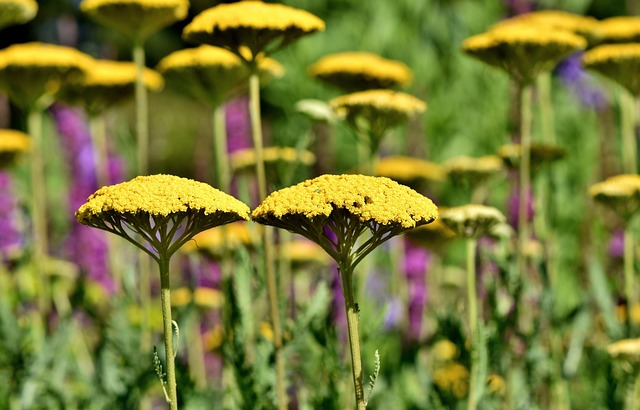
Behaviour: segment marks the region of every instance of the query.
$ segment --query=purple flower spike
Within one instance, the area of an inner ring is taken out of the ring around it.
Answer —
[[[572,92],[581,102],[584,106],[600,110],[606,107],[608,103],[605,94],[593,79],[584,69],[582,63],[582,58],[583,52],[572,55],[561,62],[556,66],[555,73],[558,77]]]
[[[238,150],[252,147],[251,130],[250,126],[249,101],[248,96],[244,96],[231,101],[226,106],[226,118],[227,140],[228,152],[232,153]]]
[[[0,169],[0,257],[0,261],[5,262],[10,256],[21,248],[23,244],[23,239],[16,223],[18,219],[18,203],[13,192],[13,183],[11,175],[6,171]]]
[[[407,331],[407,335],[410,340],[418,340],[422,330],[424,305],[425,306],[428,300],[428,291],[425,274],[431,262],[431,255],[428,250],[415,244],[405,237],[404,239],[404,272],[407,282],[409,292],[408,299],[408,314],[409,326]]]

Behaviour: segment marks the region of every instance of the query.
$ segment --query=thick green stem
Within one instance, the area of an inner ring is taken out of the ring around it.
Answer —
[[[341,266],[340,271],[342,282],[342,289],[345,300],[349,339],[352,367],[352,372],[355,390],[356,405],[358,410],[362,410],[366,409],[366,404],[364,390],[363,370],[361,359],[359,335],[359,312],[354,300],[353,284],[352,283],[353,271],[351,267],[347,266]]]
[[[50,308],[50,303],[48,277],[43,271],[48,253],[47,214],[45,174],[42,141],[43,143],[43,125],[42,110],[38,107],[34,107],[28,113],[27,123],[28,129],[28,133],[32,138],[31,165],[33,242],[34,240],[33,256],[36,278],[40,285],[38,294],[39,306],[42,315],[46,315]]]
[[[468,238],[466,250],[467,266],[467,292],[468,312],[471,346],[471,362],[470,373],[471,377],[469,385],[469,392],[467,409],[472,410],[476,410],[478,398],[476,396],[475,386],[477,382],[476,378],[478,362],[477,361],[478,356],[476,353],[479,347],[475,345],[479,317],[478,316],[476,281],[476,274],[475,261],[477,240],[473,238]]]
[[[626,173],[633,174],[637,174],[637,153],[636,130],[635,99],[625,90],[620,90],[618,94],[620,107],[621,117],[622,145],[623,153],[622,152],[624,171]]]
[[[273,229],[268,226],[264,226],[262,231],[263,237],[265,271],[271,318],[273,328],[276,365],[276,385],[279,410],[287,410],[287,405],[285,364],[282,349],[282,333],[280,320],[278,290],[275,272],[275,249],[273,241]],[[254,66],[250,78],[250,114],[254,149],[256,160],[256,173],[258,181],[259,201],[265,200],[267,194],[266,178],[263,154],[263,144],[260,108],[260,88],[258,72]]]
[[[632,314],[634,306],[637,302],[634,291],[635,286],[634,279],[634,236],[630,221],[626,227],[624,233],[624,285],[627,311],[626,314],[626,321],[629,337],[633,337],[633,325]]]
[[[165,347],[166,370],[167,378],[167,391],[170,402],[170,410],[178,410],[177,399],[177,391],[175,371],[175,357],[173,341],[173,329],[171,309],[169,267],[170,257],[160,256],[159,265],[161,284],[161,298],[163,318],[164,341]]]
[[[214,109],[213,116],[214,142],[214,152],[215,170],[216,174],[214,180],[220,190],[224,192],[230,192],[231,173],[227,151],[226,119],[224,106],[219,104]]]
[[[518,244],[517,253],[518,271],[520,275],[525,275],[527,265],[524,250],[525,245],[529,238],[528,214],[527,209],[530,186],[530,157],[532,114],[531,105],[532,89],[531,85],[524,85],[522,89],[521,112],[520,155],[519,188],[518,225]]]
[[[639,373],[635,377],[634,382],[630,385],[628,394],[628,398],[630,402],[627,408],[630,410],[640,410],[640,372],[636,372]]]

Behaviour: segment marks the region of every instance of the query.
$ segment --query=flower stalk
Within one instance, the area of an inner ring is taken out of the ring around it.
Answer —
[[[161,298],[163,321],[163,332],[165,348],[165,353],[167,380],[167,392],[171,410],[178,410],[177,399],[177,389],[175,371],[175,355],[173,341],[173,326],[171,309],[170,286],[169,268],[170,260],[170,256],[160,254],[157,260],[160,272],[161,292]]]
[[[478,309],[476,283],[476,267],[475,263],[476,255],[477,239],[471,237],[466,239],[467,287],[468,316],[471,342],[471,358],[469,390],[467,410],[476,410],[478,399],[475,389],[478,364],[478,356],[477,352],[479,348],[473,341],[476,340],[476,336],[478,329]]]
[[[527,200],[530,188],[530,151],[531,143],[532,109],[531,105],[532,93],[532,86],[528,84],[522,86],[521,103],[521,139],[520,144],[521,148],[519,178],[518,228],[518,238],[517,261],[518,271],[521,275],[525,275],[527,267],[526,258],[524,254],[524,247],[529,237],[529,233],[527,205]]]

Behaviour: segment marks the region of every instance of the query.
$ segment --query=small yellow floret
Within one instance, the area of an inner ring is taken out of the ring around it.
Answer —
[[[300,215],[312,220],[316,218],[329,217],[335,209],[344,209],[358,218],[362,223],[375,222],[382,225],[396,224],[404,228],[412,228],[435,220],[438,215],[437,208],[432,201],[409,188],[387,178],[358,175],[324,175],[272,193],[252,212],[254,221],[268,223],[272,218],[286,219],[288,215]]]
[[[85,223],[92,219],[97,218],[104,212],[112,212],[124,214],[135,214],[139,212],[144,212],[154,216],[166,216],[170,214],[184,212],[202,212],[206,215],[218,213],[229,213],[236,214],[238,218],[248,220],[249,209],[246,205],[234,198],[204,183],[176,176],[159,174],[150,176],[139,176],[130,181],[110,186],[103,187],[90,196],[88,200],[75,214],[80,223]]]
[[[380,159],[376,162],[375,174],[378,176],[384,176],[402,183],[409,183],[413,181],[420,180],[442,181],[446,174],[442,166],[434,163],[417,158],[404,156],[388,156]]]
[[[36,16],[38,9],[38,3],[34,0],[2,0],[0,3],[0,29],[12,25],[25,23],[31,20]]]
[[[409,85],[412,80],[412,73],[408,66],[401,62],[384,58],[376,54],[368,52],[344,52],[325,56],[309,67],[309,74],[347,90],[360,90],[403,87]]]

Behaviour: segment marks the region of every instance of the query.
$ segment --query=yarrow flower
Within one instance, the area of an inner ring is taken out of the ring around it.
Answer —
[[[114,28],[131,37],[136,37],[142,40],[169,25],[184,19],[187,15],[189,4],[189,0],[83,0],[80,6],[81,11],[101,23]]]
[[[2,28],[13,25],[25,23],[31,20],[36,16],[38,9],[38,3],[34,0],[4,0],[0,2],[0,28]]]
[[[621,217],[625,220],[628,220],[640,210],[640,175],[634,174],[624,174],[614,176],[593,185],[589,189],[589,194],[597,201],[611,208]]]
[[[595,33],[600,43],[636,43],[640,41],[640,17],[636,16],[617,16],[601,20],[598,24]]]
[[[478,238],[486,234],[495,226],[506,221],[505,217],[498,209],[489,206],[474,204],[470,204],[456,207],[448,208],[440,214],[442,221],[459,235],[468,238]]]
[[[612,343],[607,346],[607,352],[612,359],[628,362],[635,366],[640,365],[640,338],[634,338],[632,339],[623,339],[616,342]]]
[[[617,82],[623,86],[636,96],[640,95],[640,80],[637,74],[640,69],[640,44],[631,44],[607,44],[596,47],[586,52],[583,57],[583,62],[585,67],[593,70]]]
[[[253,247],[257,244],[258,240],[252,233],[245,222],[238,221],[233,223],[227,224],[223,230],[206,230],[194,236],[192,240],[186,243],[182,250],[186,253],[201,251],[214,258],[218,258],[226,252],[243,247]]]
[[[316,159],[315,155],[311,152],[307,150],[301,150],[291,147],[285,147],[272,146],[263,149],[263,157],[265,164],[277,165],[279,163],[299,163],[309,167],[314,164]],[[254,149],[242,149],[232,153],[230,157],[231,168],[236,172],[251,170],[255,169],[256,156]]]
[[[539,10],[518,15],[500,22],[496,24],[493,28],[503,27],[515,24],[519,25],[526,24],[538,25],[553,30],[563,30],[572,32],[587,38],[593,38],[599,26],[599,21],[591,16],[585,16],[558,10]]]
[[[565,157],[567,153],[566,149],[560,146],[553,144],[541,142],[535,142],[530,146],[531,165],[534,170],[545,164],[557,161]],[[505,144],[498,149],[497,156],[508,166],[512,168],[517,168],[520,162],[521,150],[520,144]]]
[[[0,170],[7,168],[13,165],[21,154],[30,151],[32,142],[30,137],[24,133],[16,130],[4,129],[0,129]]]
[[[529,84],[542,72],[549,71],[562,59],[586,47],[587,43],[584,38],[568,31],[554,30],[544,27],[528,24],[502,26],[484,33],[473,36],[464,41],[462,47],[465,52],[492,66],[502,69],[515,81],[522,84]]]
[[[500,158],[494,155],[478,157],[459,156],[451,158],[442,164],[448,176],[456,182],[464,182],[472,186],[482,182],[489,178],[498,174],[503,171],[503,164]]]
[[[206,10],[196,16],[185,28],[183,32],[183,38],[188,41],[213,45],[229,49],[247,62],[257,62],[262,56],[270,54],[305,35],[324,30],[325,26],[324,22],[312,14],[305,11],[279,4],[271,4],[258,1],[244,1],[230,4],[221,4]]]
[[[412,185],[420,181],[441,181],[445,178],[446,173],[442,166],[438,164],[417,158],[405,156],[387,156],[379,159],[376,163],[375,175],[389,178],[403,184]]]
[[[384,58],[376,54],[368,52],[344,52],[326,55],[309,67],[308,71],[310,76],[318,78],[328,83],[348,91],[360,91],[372,89],[382,89],[404,87],[410,84],[412,80],[412,73],[408,66],[401,62]]]

